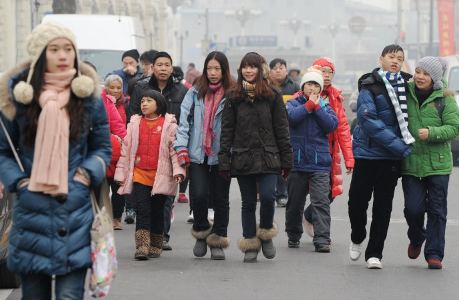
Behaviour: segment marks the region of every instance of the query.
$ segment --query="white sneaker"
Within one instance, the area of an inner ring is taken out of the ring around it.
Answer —
[[[194,222],[194,217],[193,212],[191,212],[186,221],[186,222],[191,224],[192,223]]]
[[[382,269],[383,267],[381,262],[379,258],[374,257],[370,257],[367,261],[367,268],[370,269]]]
[[[213,222],[214,220],[214,210],[212,209],[208,209],[208,220],[209,222]]]
[[[361,254],[362,246],[362,244],[355,244],[351,241],[349,248],[349,255],[351,260],[354,261],[358,260]]]
[[[304,220],[304,229],[307,234],[312,238],[314,237],[314,228],[313,224],[312,224],[305,219]]]

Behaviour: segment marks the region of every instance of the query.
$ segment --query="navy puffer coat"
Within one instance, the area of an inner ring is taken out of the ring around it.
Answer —
[[[111,158],[111,148],[108,125],[105,110],[101,99],[95,94],[85,99],[85,122],[82,126],[82,132],[78,143],[69,143],[69,192],[66,200],[55,198],[42,193],[30,192],[26,187],[16,191],[16,185],[20,179],[30,177],[33,160],[33,149],[24,145],[20,135],[28,121],[25,112],[26,106],[18,103],[12,97],[12,89],[19,79],[29,68],[27,64],[19,67],[5,74],[0,80],[0,115],[17,149],[26,172],[20,170],[11,150],[3,130],[0,131],[0,178],[9,192],[17,192],[18,197],[13,210],[13,226],[10,234],[7,263],[10,270],[17,273],[27,274],[34,273],[62,275],[81,268],[86,268],[91,265],[90,252],[90,229],[93,219],[89,188],[73,180],[77,167],[82,167],[90,174],[92,187],[99,185],[105,176],[106,167]],[[88,67],[80,66],[81,72],[93,75]]]

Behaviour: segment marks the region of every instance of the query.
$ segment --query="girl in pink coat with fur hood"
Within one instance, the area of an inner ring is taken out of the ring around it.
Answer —
[[[132,116],[127,130],[127,134],[123,142],[120,159],[118,161],[114,179],[121,184],[118,194],[132,194],[135,201],[137,210],[135,240],[136,245],[135,260],[145,260],[149,258],[159,257],[162,251],[164,224],[164,206],[167,196],[175,196],[178,184],[185,178],[185,169],[178,164],[176,152],[173,147],[177,125],[174,115],[166,114],[167,104],[165,98],[159,92],[152,90],[145,90],[141,96],[141,109],[142,115],[136,115]]]

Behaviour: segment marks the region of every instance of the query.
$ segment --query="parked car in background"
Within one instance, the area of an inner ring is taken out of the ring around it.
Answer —
[[[8,253],[7,254],[8,236],[8,232],[10,228],[12,219],[12,211],[15,195],[7,192],[3,190],[3,186],[0,182],[0,289],[5,288],[18,288],[20,284],[19,278],[16,274],[12,273],[7,269],[6,260]]]
[[[455,92],[455,96],[456,102],[459,107],[459,55],[453,55],[451,56],[442,57],[447,61],[448,65],[447,69],[445,73],[444,78],[448,85],[448,89],[449,89]],[[459,137],[456,137],[451,143],[451,149],[453,156],[453,161],[454,165],[459,166]]]

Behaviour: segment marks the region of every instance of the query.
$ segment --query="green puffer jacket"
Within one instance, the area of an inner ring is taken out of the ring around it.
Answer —
[[[424,177],[434,175],[446,175],[451,173],[453,164],[452,162],[451,145],[450,141],[456,137],[459,133],[459,113],[457,104],[452,94],[443,90],[434,90],[432,94],[428,97],[420,107],[415,92],[415,86],[414,82],[409,82],[408,87],[408,102],[409,130],[415,140],[411,154],[404,159],[402,166],[402,174],[420,177]],[[429,132],[428,139],[424,141],[420,140],[418,132],[422,128],[428,128]],[[444,104],[442,112],[435,100],[438,98],[444,98]]]

